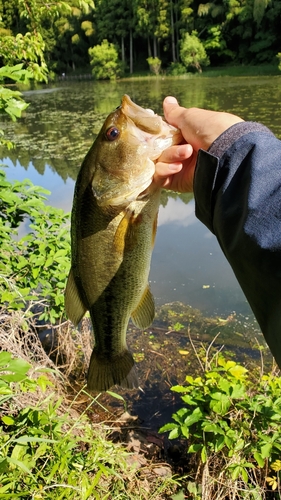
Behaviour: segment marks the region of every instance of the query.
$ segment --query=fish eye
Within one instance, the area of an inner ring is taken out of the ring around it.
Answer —
[[[106,132],[106,137],[109,141],[113,141],[117,139],[119,137],[120,133],[120,132],[116,127],[112,126]]]

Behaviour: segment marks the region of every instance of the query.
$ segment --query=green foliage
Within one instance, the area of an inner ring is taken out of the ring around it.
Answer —
[[[226,42],[224,38],[222,26],[216,25],[208,29],[208,37],[204,43],[204,47],[206,51],[210,56],[212,54],[219,58],[225,55],[225,59],[229,59],[233,60],[235,56],[235,52],[228,49]]]
[[[169,439],[182,438],[187,439],[187,453],[196,455],[199,461],[210,468],[213,460],[220,473],[221,481],[225,480],[240,481],[240,487],[247,489],[247,485],[251,486],[255,478],[263,474],[265,479],[269,464],[274,462],[280,458],[281,448],[281,378],[270,374],[251,378],[246,368],[239,364],[226,359],[219,353],[200,377],[186,376],[186,385],[180,385],[172,387],[173,391],[179,393],[184,404],[173,416],[173,422],[164,425],[159,432],[169,432]]]
[[[47,191],[42,188],[35,186],[28,180],[11,183],[7,181],[4,171],[0,169],[0,241],[1,247],[0,278],[0,299],[2,303],[6,303],[8,308],[13,309],[25,308],[30,300],[40,301],[44,298],[43,311],[40,317],[44,321],[54,323],[62,317],[64,308],[64,289],[67,275],[69,270],[70,256],[69,216],[59,209],[53,208],[45,203]],[[24,223],[26,234],[22,237],[18,236]]]
[[[158,75],[160,71],[161,67],[161,60],[157,57],[150,57],[146,59],[149,65],[150,70],[153,74]]]
[[[181,43],[180,56],[183,63],[186,67],[194,67],[198,72],[202,72],[201,65],[205,66],[209,64],[209,60],[207,55],[203,43],[199,39],[196,32],[193,30],[192,34],[186,33]]]
[[[4,62],[5,65],[12,66],[21,63],[27,68],[28,68],[33,78],[37,81],[47,81],[48,69],[44,57],[44,51],[45,45],[41,34],[37,32],[33,33],[28,32],[23,35],[20,33],[15,36],[10,35],[2,36],[0,39],[0,56]]]
[[[114,492],[115,484],[122,481],[121,473],[126,467],[124,452],[106,441],[104,436],[94,432],[88,420],[82,416],[77,419],[63,409],[61,400],[56,400],[54,395],[49,395],[35,406],[26,405],[21,411],[2,414],[0,429],[0,498],[42,498],[46,495],[50,498],[70,499],[107,498],[106,492],[110,485]],[[20,359],[12,359],[10,353],[0,352],[0,398],[1,406],[9,397],[11,409],[13,400],[16,405],[18,393],[24,392],[26,397],[37,390],[44,391],[50,384],[45,374],[41,375],[36,379],[29,378],[27,371],[31,368],[29,364]],[[118,453],[118,465],[116,458]]]
[[[22,112],[26,109],[28,105],[22,98],[21,92],[8,88],[3,85],[6,79],[12,80],[18,83],[27,83],[32,76],[32,75],[28,70],[24,69],[22,63],[11,67],[9,66],[4,66],[0,68],[0,113],[5,113],[9,115],[12,119],[14,121],[21,116]],[[5,145],[9,150],[13,146],[11,142],[7,140],[3,137],[3,130],[0,129],[0,145]]]
[[[186,67],[182,64],[178,62],[172,62],[169,68],[168,69],[168,74],[172,76],[179,76],[187,73],[186,68]]]
[[[118,52],[114,44],[108,42],[107,40],[103,40],[102,45],[97,45],[89,49],[90,61],[92,68],[92,72],[96,80],[102,80],[107,79],[114,80],[120,75],[121,71],[121,64],[118,58]]]
[[[70,405],[66,407],[69,394],[64,400],[56,395],[56,388],[49,379],[50,374],[48,370],[35,369],[20,358],[14,359],[8,352],[0,352],[0,403],[1,407],[0,426],[0,498],[20,499],[83,500],[91,499],[102,500],[117,498],[121,500],[144,500],[148,498],[146,489],[142,488],[138,470],[131,466],[129,453],[120,445],[112,443],[107,437],[107,432],[102,425],[94,426],[86,415],[89,409],[95,405],[99,405],[98,398],[91,398],[82,388]],[[161,479],[161,484],[150,485],[149,498],[161,499],[175,489],[175,482],[172,478]],[[80,396],[88,398],[89,403],[79,415],[76,410]],[[52,371],[53,381],[56,375]],[[112,392],[110,396],[117,397]]]
[[[27,108],[28,104],[23,100],[21,92],[13,90],[4,86],[0,86],[0,113],[7,113],[12,119],[14,121],[21,116],[23,110]],[[5,78],[9,78],[18,82],[26,82],[31,75],[28,71],[22,69],[22,63],[13,67],[3,66],[0,70],[0,82],[2,82]]]
[[[71,0],[51,2],[47,3],[42,0],[11,0],[0,5],[0,38],[7,47],[8,52],[2,51],[4,58],[14,51],[13,47],[24,41],[16,38],[30,36],[34,42],[25,47],[28,53],[35,54],[41,36],[44,43],[43,56],[48,68],[59,73],[73,71],[76,67],[85,68],[89,66],[88,51],[89,47],[99,44],[105,39],[114,44],[122,54],[122,62],[133,57],[144,69],[147,56],[163,54],[163,63],[168,65],[172,61],[179,60],[180,38],[186,32],[197,31],[203,44],[207,43],[207,49],[212,65],[225,64],[232,58],[238,63],[248,64],[266,62],[270,63],[280,47],[279,21],[281,13],[281,3],[267,0],[255,0],[195,3],[190,0],[171,1],[163,0],[122,0]],[[143,49],[147,46],[147,54]]]

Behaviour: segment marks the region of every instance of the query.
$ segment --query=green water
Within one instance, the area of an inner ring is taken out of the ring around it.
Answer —
[[[281,137],[280,103],[281,99],[281,76],[267,77],[165,78],[157,78],[110,82],[62,82],[32,91],[24,91],[24,97],[30,104],[23,118],[14,123],[7,120],[0,124],[0,128],[4,128],[7,137],[16,143],[16,148],[10,152],[0,151],[0,156],[8,166],[7,173],[9,179],[22,179],[27,176],[36,184],[44,186],[51,191],[50,203],[67,211],[71,209],[74,184],[80,165],[107,115],[120,104],[121,97],[126,92],[139,105],[150,108],[162,115],[162,100],[168,94],[175,95],[183,106],[193,106],[232,112],[248,120],[259,121],[270,127],[277,136]],[[228,315],[234,312],[252,318],[250,310],[237,282],[214,237],[194,216],[194,202],[188,197],[166,196],[160,211],[157,238],[152,260],[151,275],[151,286],[158,305],[174,301],[180,301],[198,308],[206,314]]]

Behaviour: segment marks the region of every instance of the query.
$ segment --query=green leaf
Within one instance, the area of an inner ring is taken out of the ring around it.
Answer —
[[[188,388],[180,385],[176,385],[178,386],[172,386],[171,389],[172,391],[180,393],[185,392],[187,392],[188,389],[186,389]]]
[[[259,452],[256,451],[254,454],[254,457],[257,462],[259,467],[263,468],[265,463],[265,460],[264,459]]]
[[[172,430],[171,431],[169,434],[169,439],[174,439],[178,438],[180,434],[179,429],[177,426],[176,428],[175,428]]]
[[[7,461],[15,466],[19,468],[28,474],[32,477],[35,482],[36,480],[36,479],[34,475],[32,473],[31,469],[29,469],[26,465],[26,464],[21,461],[18,460],[11,457],[7,457]]]
[[[108,391],[106,391],[107,393],[108,394],[116,399],[118,399],[124,401],[126,400],[119,394],[114,392]]]
[[[218,452],[224,447],[225,443],[225,436],[219,436],[217,440],[215,442],[215,452]]]
[[[270,442],[268,443],[267,443],[262,446],[261,447],[261,457],[264,459],[269,458],[271,454],[272,448],[272,443]]]
[[[206,446],[203,446],[201,452],[201,457],[202,463],[206,463],[207,459],[207,451]]]
[[[196,453],[202,449],[203,445],[204,444],[191,444],[188,449],[188,453]]]
[[[57,441],[52,439],[42,438],[30,436],[26,435],[27,436],[22,436],[18,438],[14,439],[14,442],[19,444],[36,443],[42,442],[45,443],[57,443]]]
[[[200,420],[202,419],[203,414],[200,408],[198,407],[194,409],[192,413],[187,416],[184,421],[185,425],[189,427]]]
[[[13,425],[15,422],[14,418],[13,418],[9,416],[4,416],[3,415],[2,420],[4,423],[5,424],[9,426],[9,425]]]
[[[181,432],[183,436],[187,439],[189,438],[189,431],[188,427],[184,426],[181,426]]]
[[[207,422],[202,424],[202,429],[206,432],[211,432],[215,434],[224,434],[224,432],[218,424],[212,423]]]
[[[166,424],[159,429],[159,433],[166,432],[174,429],[178,427],[178,425],[174,423],[168,423]]]

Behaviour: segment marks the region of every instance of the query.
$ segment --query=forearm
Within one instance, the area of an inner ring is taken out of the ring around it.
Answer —
[[[196,215],[217,237],[222,249],[231,265],[261,327],[267,341],[277,361],[281,367],[281,142],[264,126],[254,123],[245,122],[234,125],[223,134],[213,143],[208,152],[203,151],[199,152],[194,181],[194,192],[196,204]]]

